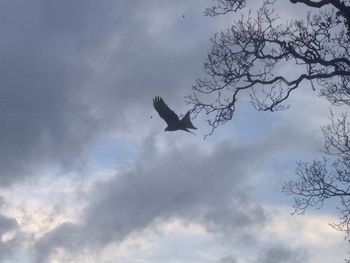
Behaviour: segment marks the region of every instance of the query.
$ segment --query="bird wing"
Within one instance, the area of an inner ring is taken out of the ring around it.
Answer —
[[[163,118],[168,125],[169,126],[170,124],[179,122],[179,118],[176,113],[169,108],[165,103],[161,97],[155,97],[153,100],[153,105],[156,111],[157,111],[161,118]]]
[[[183,126],[184,127],[190,129],[197,129],[192,123],[190,117],[190,111],[188,111],[185,115],[180,121]]]

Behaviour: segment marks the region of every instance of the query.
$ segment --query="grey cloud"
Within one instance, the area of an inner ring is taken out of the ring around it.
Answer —
[[[15,253],[16,246],[18,245],[16,239],[6,240],[1,239],[0,242],[0,262],[1,262],[11,256],[14,251]],[[16,220],[0,214],[0,238],[5,234],[10,231],[15,230],[18,228],[18,224]]]
[[[294,141],[285,139],[295,135],[292,129],[284,136],[280,135],[286,132],[284,126],[278,126],[273,132],[262,138],[249,144],[233,144],[229,141],[218,142],[210,146],[211,150],[204,151],[199,144],[189,142],[189,145],[177,146],[172,141],[172,133],[166,136],[166,151],[156,148],[157,142],[154,137],[149,137],[145,142],[142,153],[134,168],[129,171],[117,175],[106,183],[98,184],[89,197],[90,203],[80,224],[63,224],[42,238],[36,245],[37,256],[45,258],[56,247],[62,247],[69,251],[77,251],[84,247],[103,247],[111,242],[121,241],[133,233],[137,233],[151,226],[156,222],[178,217],[190,222],[196,222],[202,224],[210,232],[221,235],[234,237],[238,240],[251,244],[256,244],[256,236],[261,228],[268,220],[262,207],[249,198],[249,188],[245,188],[246,180],[275,155],[294,147]],[[278,256],[288,258],[287,249],[267,249],[260,257],[264,258],[274,253]],[[265,180],[273,180],[269,176]]]
[[[220,260],[218,263],[238,263],[238,261],[232,256],[227,256],[221,259]]]
[[[25,175],[37,173],[48,164],[69,167],[79,162],[85,149],[100,135],[112,129],[125,129],[132,124],[129,120],[139,116],[136,122],[142,126],[149,119],[152,95],[174,95],[174,101],[180,102],[189,89],[196,71],[200,69],[200,57],[204,55],[205,49],[200,38],[184,37],[186,21],[192,21],[193,26],[199,25],[196,14],[184,21],[180,20],[168,30],[166,38],[162,32],[158,35],[152,35],[148,30],[155,22],[151,21],[154,10],[159,10],[160,3],[156,1],[137,1],[131,4],[127,1],[61,1],[56,2],[39,0],[28,2],[21,0],[0,3],[0,28],[2,35],[0,46],[2,57],[0,64],[0,124],[0,185],[6,185]],[[166,1],[161,3],[164,10],[181,10],[183,2]],[[189,48],[183,49],[176,41],[183,45],[189,44]],[[203,40],[207,40],[207,36],[202,34]],[[201,17],[201,8],[200,4],[198,11]],[[194,7],[201,1],[195,1]],[[171,17],[163,17],[167,21]]]
[[[81,84],[80,78],[87,73],[80,61],[69,61],[68,57],[73,55],[78,59],[78,53],[73,50],[81,40],[78,36],[69,40],[69,35],[73,38],[74,22],[66,31],[68,35],[64,36],[58,29],[61,23],[52,23],[51,19],[54,19],[54,12],[61,14],[58,10],[51,10],[41,1],[35,1],[30,4],[24,1],[13,1],[0,3],[0,30],[4,32],[0,46],[2,57],[0,64],[0,106],[1,110],[0,119],[1,124],[0,131],[1,135],[0,144],[0,161],[1,171],[0,184],[7,184],[24,174],[29,174],[37,170],[45,164],[52,163],[70,164],[80,152],[91,136],[92,127],[95,123],[86,106],[82,105],[77,99],[77,92]]]
[[[309,255],[307,250],[303,248],[297,247],[288,247],[280,243],[273,244],[265,245],[257,249],[259,251],[258,255],[255,259],[248,261],[254,263],[305,263],[309,262]],[[237,258],[231,255],[221,258],[217,263],[239,263],[239,257]]]
[[[0,64],[0,124],[0,185],[6,185],[28,174],[39,173],[41,167],[49,165],[70,167],[79,162],[87,147],[99,136],[108,132],[112,129],[128,131],[148,125],[149,115],[154,113],[151,104],[152,97],[158,95],[172,99],[172,105],[176,107],[183,104],[183,96],[188,94],[194,80],[201,72],[202,62],[209,45],[208,39],[215,26],[214,20],[202,17],[202,10],[210,5],[210,1],[162,1],[134,1],[132,5],[127,1],[71,1],[65,0],[56,2],[40,0],[31,1],[18,0],[0,3],[0,28],[2,35],[0,46],[2,57]],[[158,29],[169,22],[163,31]],[[186,12],[186,18],[182,18],[182,12]]]
[[[265,248],[257,259],[256,262],[263,263],[300,263],[309,262],[309,259],[308,254],[306,249],[298,248],[290,248],[280,244],[276,244],[276,245]]]
[[[12,229],[16,227],[17,225],[17,221],[15,219],[9,218],[3,215],[0,215],[0,236]]]
[[[37,173],[47,165],[70,167],[79,162],[89,144],[112,129],[128,131],[137,128],[141,134],[149,119],[149,113],[153,112],[151,98],[156,95],[172,98],[172,107],[183,105],[183,96],[188,94],[192,83],[199,73],[209,42],[207,33],[213,25],[206,24],[207,18],[200,21],[204,7],[209,5],[200,0],[192,1],[186,12],[186,19],[182,18],[182,6],[190,1],[133,1],[81,0],[75,1],[15,0],[0,2],[0,28],[2,35],[0,42],[1,59],[0,98],[0,186],[6,185],[20,179],[23,175]],[[156,221],[177,217],[201,223],[210,231],[240,236],[250,234],[267,221],[263,209],[252,201],[241,187],[254,166],[269,155],[272,143],[237,147],[226,142],[217,145],[212,153],[204,153],[196,144],[183,148],[171,147],[164,155],[156,150],[150,141],[139,164],[132,170],[114,178],[106,184],[99,185],[91,195],[91,203],[80,225],[69,223],[63,224],[47,234],[35,245],[39,262],[43,262],[54,248],[61,247],[74,252],[86,246],[103,246],[113,241],[121,241],[130,234],[144,229]],[[178,15],[178,19],[166,31],[152,32],[153,18],[157,17],[156,9],[170,12],[164,14],[165,23]],[[12,219],[0,216],[0,234],[16,227],[16,223]],[[10,251],[9,244],[0,243],[0,256]],[[274,141],[274,152],[280,146]]]
[[[131,171],[117,176],[110,181],[99,185],[91,195],[91,201],[81,225],[65,224],[60,226],[45,236],[36,244],[37,260],[46,258],[55,247],[62,247],[71,252],[84,247],[102,247],[111,242],[121,241],[131,234],[143,230],[158,221],[165,221],[171,218],[178,217],[190,222],[202,223],[209,230],[222,235],[233,235],[240,239],[247,235],[255,235],[258,228],[267,222],[263,209],[249,199],[245,193],[239,190],[250,172],[249,164],[254,156],[254,146],[238,147],[225,141],[217,144],[210,153],[206,153],[197,145],[192,144],[183,147],[169,146],[170,150],[165,153],[160,153],[150,142],[145,149],[145,154],[136,167]]]

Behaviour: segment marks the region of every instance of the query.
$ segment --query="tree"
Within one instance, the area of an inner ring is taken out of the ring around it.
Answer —
[[[198,79],[193,87],[193,92],[186,100],[193,105],[194,114],[206,113],[211,130],[208,135],[212,134],[217,127],[224,124],[232,119],[236,110],[237,99],[249,96],[252,105],[259,111],[275,111],[288,108],[287,102],[291,93],[299,88],[309,87],[319,91],[319,95],[327,98],[332,105],[350,106],[350,0],[289,0],[290,4],[299,4],[311,8],[304,18],[286,21],[276,15],[273,8],[277,0],[267,0],[254,12],[243,12],[247,0],[214,0],[215,4],[206,10],[206,15],[211,16],[225,15],[231,12],[242,13],[233,23],[232,27],[223,32],[217,33],[212,39],[212,47],[203,66],[207,77]],[[294,211],[299,214],[304,213],[309,206],[321,208],[327,199],[338,200],[339,220],[331,224],[335,229],[345,232],[346,237],[350,242],[350,126],[346,112],[338,118],[331,115],[329,125],[322,128],[325,140],[325,151],[326,157],[322,160],[316,160],[311,163],[299,162],[297,168],[297,178],[284,185],[283,192],[294,195]],[[293,68],[292,73],[283,71],[281,66]]]
[[[338,203],[337,208],[341,215],[338,222],[330,224],[336,229],[345,232],[346,238],[350,238],[350,143],[349,139],[350,133],[350,125],[346,114],[342,114],[339,118],[335,118],[331,113],[330,124],[322,128],[322,130],[325,140],[325,152],[329,159],[324,158],[322,161],[316,160],[310,164],[303,162],[298,163],[296,172],[298,176],[297,180],[286,183],[281,191],[295,196],[294,203],[294,212],[298,214],[303,214],[309,206],[314,206],[321,208],[326,200],[332,198],[338,198]],[[329,166],[330,159],[332,159]]]
[[[197,80],[193,88],[193,92],[186,101],[193,105],[193,111],[196,115],[204,111],[209,117],[208,122],[212,129],[210,135],[219,126],[231,120],[235,112],[235,107],[239,96],[243,97],[248,94],[253,105],[259,111],[274,111],[288,108],[285,102],[293,91],[308,82],[311,88],[315,89],[320,86],[320,94],[327,97],[332,104],[350,104],[350,91],[349,87],[350,75],[350,3],[339,0],[323,0],[318,2],[309,0],[289,0],[294,4],[300,3],[311,7],[310,11],[304,19],[285,22],[271,9],[277,0],[266,0],[262,7],[258,9],[255,16],[250,11],[246,16],[241,15],[227,31],[216,34],[212,39],[212,47],[207,56],[204,66],[204,70],[208,77]],[[226,14],[230,12],[240,12],[245,6],[246,0],[215,0],[215,5],[205,11],[208,16],[214,16]],[[295,67],[294,73],[287,76],[280,73],[281,65]]]

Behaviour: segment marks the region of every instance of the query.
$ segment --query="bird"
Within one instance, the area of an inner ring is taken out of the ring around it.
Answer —
[[[155,109],[158,113],[160,117],[164,119],[168,126],[166,127],[164,131],[174,131],[181,130],[186,131],[192,133],[189,129],[197,129],[192,123],[190,119],[190,111],[187,112],[184,117],[180,120],[176,113],[170,109],[161,97],[157,96],[153,99],[153,105]]]

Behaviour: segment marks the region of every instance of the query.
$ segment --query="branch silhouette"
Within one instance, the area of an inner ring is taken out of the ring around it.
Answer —
[[[350,43],[348,22],[350,7],[340,1],[319,1],[321,2],[290,0],[290,2],[305,4],[314,9],[304,19],[285,22],[277,15],[273,9],[274,1],[268,0],[255,13],[251,12],[246,16],[240,16],[228,30],[215,34],[211,40],[212,46],[204,64],[204,71],[208,77],[198,79],[192,88],[192,92],[185,101],[193,106],[192,110],[195,116],[203,112],[208,116],[208,122],[211,128],[210,136],[218,126],[225,124],[232,119],[236,110],[236,104],[239,98],[249,96],[252,105],[259,111],[274,111],[286,109],[290,106],[285,103],[293,91],[301,87],[309,86],[314,90],[320,86],[320,95],[327,97],[332,104],[348,103],[350,71]],[[217,4],[206,10],[206,14],[212,16],[222,15],[231,12],[238,12],[245,7],[245,0],[219,0]],[[294,68],[292,72],[280,71],[284,67]],[[325,5],[331,5],[331,9],[324,9]]]

